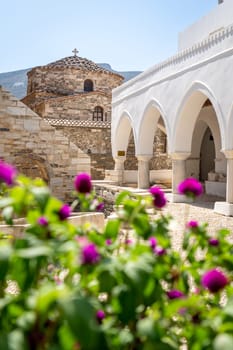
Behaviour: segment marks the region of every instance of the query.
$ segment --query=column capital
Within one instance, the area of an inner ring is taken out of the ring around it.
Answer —
[[[154,156],[152,155],[146,154],[148,155],[136,155],[137,159],[140,161],[148,161]]]
[[[230,150],[221,150],[221,151],[225,156],[227,159],[233,159],[233,150],[232,149]]]
[[[175,153],[171,153],[170,155],[173,161],[174,160],[185,160],[189,157],[191,153],[187,152],[173,152]]]

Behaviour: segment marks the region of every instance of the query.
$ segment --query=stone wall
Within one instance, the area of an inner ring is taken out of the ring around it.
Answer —
[[[150,170],[169,169],[173,168],[172,167],[172,163],[170,158],[168,154],[167,153],[166,135],[163,131],[158,128],[155,133],[153,149],[153,156],[151,160],[150,161]],[[125,170],[137,170],[138,166],[138,162],[136,157],[135,156],[135,146],[134,139],[132,131],[131,132],[129,139],[129,144],[127,149],[126,158],[124,165]]]
[[[58,130],[52,127],[9,93],[0,87],[0,130],[1,134],[0,143],[0,158],[12,164],[15,164],[20,172],[33,177],[42,177],[47,181],[54,195],[65,201],[69,201],[71,192],[73,189],[73,180],[76,174],[83,171],[90,172],[90,158]]]
[[[111,121],[111,94],[108,94],[100,92],[90,92],[88,93],[84,93],[72,96],[62,97],[48,100],[44,103],[44,107],[39,111],[38,111],[42,117],[50,118],[54,118],[56,119],[61,118],[81,120],[93,120],[93,112],[95,107],[100,106],[103,108],[103,121]]]
[[[76,68],[66,67],[53,67],[49,66],[34,67],[28,74],[28,86],[27,95],[34,91],[41,91],[52,92],[58,95],[67,95],[84,91],[84,81],[88,79],[93,80],[93,91],[103,91],[108,92],[121,84],[124,78],[119,75],[106,71],[95,72],[86,70],[81,70]]]
[[[72,126],[57,126],[57,129],[62,131],[64,135],[70,139],[74,144],[90,157],[91,167],[91,175],[93,179],[104,179],[105,175],[105,169],[114,169],[114,161],[112,157],[111,146],[111,130],[109,126],[104,127],[104,123],[101,127],[93,127],[90,123],[90,127]]]
[[[150,161],[150,170],[171,169],[172,167],[172,163],[171,159],[167,153],[167,137],[166,135],[161,129],[157,128],[154,138],[153,151],[154,156],[153,157]]]

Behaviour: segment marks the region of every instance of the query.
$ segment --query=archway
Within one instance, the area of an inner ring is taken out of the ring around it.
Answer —
[[[186,95],[186,99],[183,103],[179,117],[175,129],[174,138],[175,142],[173,146],[175,150],[174,154],[176,155],[180,153],[187,154],[188,159],[183,158],[183,163],[185,163],[185,170],[181,173],[186,177],[194,177],[203,182],[204,187],[207,194],[221,196],[225,197],[226,186],[225,182],[226,178],[226,161],[225,157],[221,151],[224,130],[220,110],[216,101],[208,90],[199,89],[198,91],[194,91]],[[177,177],[175,173],[177,170],[173,170],[174,184],[173,191],[182,179]]]
[[[126,154],[129,142],[130,134],[132,134],[135,140],[135,134],[133,126],[132,119],[129,113],[125,112],[124,112],[121,117],[117,126],[115,135],[112,135],[112,144],[113,156],[114,158],[118,156],[121,154],[125,156]]]
[[[134,128],[133,129],[132,119],[129,113],[124,112],[121,117],[117,127],[115,136],[112,135],[112,142],[113,156],[115,160],[115,170],[122,171],[122,176],[121,183],[129,183],[132,185],[136,183],[136,176],[137,160],[135,156],[135,150],[136,146]]]
[[[156,100],[152,100],[147,106],[143,114],[143,116],[139,130],[137,157],[142,161],[142,170],[139,162],[139,182],[140,180],[140,173],[145,178],[142,173],[148,170],[149,185],[156,183],[165,184],[171,184],[171,160],[167,153],[170,141],[168,125],[164,112],[160,104]],[[146,186],[146,181],[143,185]],[[146,164],[148,161],[148,167]]]
[[[211,131],[209,127],[207,126],[205,133],[202,140],[200,154],[200,173],[199,177],[200,181],[204,182],[208,179],[209,173],[213,171],[215,168],[214,161],[216,157],[215,154],[215,150],[214,139]]]

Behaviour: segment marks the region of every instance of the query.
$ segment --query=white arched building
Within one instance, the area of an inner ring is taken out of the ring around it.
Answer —
[[[153,154],[154,135],[157,127],[165,128],[167,137],[167,150],[172,160],[172,200],[176,202],[186,200],[176,192],[178,183],[186,177],[193,176],[205,182],[207,193],[225,196],[225,202],[215,202],[215,210],[226,215],[233,215],[233,4],[232,0],[226,0],[218,5],[213,11],[183,32],[179,35],[179,50],[177,54],[163,62],[154,66],[113,91],[112,112],[112,150],[115,161],[115,169],[111,174],[112,178],[120,184],[124,175],[124,164],[130,133],[134,134],[135,152],[138,162],[138,188],[148,188],[150,184],[149,161]]]

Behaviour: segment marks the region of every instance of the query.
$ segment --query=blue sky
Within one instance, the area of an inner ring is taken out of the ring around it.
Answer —
[[[217,6],[218,0],[94,0],[8,0],[1,3],[0,22],[1,38],[0,49],[0,72],[6,72],[46,64],[66,56],[72,55],[73,48],[77,47],[80,56],[88,58],[98,63],[108,62],[115,70],[144,70],[176,53],[177,49],[177,39],[178,33],[213,9]]]

